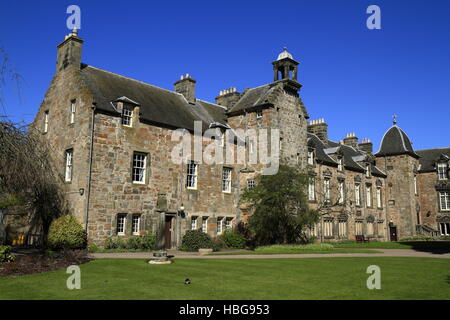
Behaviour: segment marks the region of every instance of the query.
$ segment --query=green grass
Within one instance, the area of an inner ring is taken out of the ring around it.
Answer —
[[[98,259],[81,266],[81,290],[68,290],[66,286],[67,275],[64,270],[25,276],[0,278],[0,299],[450,299],[450,259],[406,258],[372,257],[374,258],[321,258],[299,259],[175,259],[175,263],[168,265],[148,265],[145,260],[131,259]],[[369,275],[365,271],[369,265],[378,265],[381,269],[381,290],[369,290],[366,286],[366,281]],[[184,285],[185,278],[191,279],[192,284]]]
[[[429,250],[434,250],[432,249],[441,250],[450,250],[450,241],[415,241],[393,242],[381,242],[375,241],[367,243],[357,243],[354,241],[343,241],[338,243],[330,243],[336,248],[368,248],[391,249],[406,249]]]
[[[334,248],[331,244],[309,244],[305,245],[277,245],[265,246],[257,247],[254,251],[245,250],[247,251],[225,252],[216,252],[209,255],[246,255],[251,254],[255,255],[266,254],[324,254],[347,253],[381,253],[382,251],[375,250],[369,249],[338,249]]]

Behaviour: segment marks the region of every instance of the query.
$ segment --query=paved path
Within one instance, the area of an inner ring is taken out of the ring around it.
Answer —
[[[414,250],[410,249],[373,249],[379,251],[384,251],[381,253],[346,253],[324,254],[283,254],[257,255],[253,254],[225,255],[207,255],[203,256],[196,253],[189,253],[177,251],[167,253],[174,256],[174,258],[187,258],[210,259],[272,259],[295,258],[323,258],[346,257],[415,257],[438,258],[450,259],[450,253],[440,253]],[[94,253],[90,255],[95,258],[119,258],[140,259],[151,258],[153,254],[146,252],[133,252],[131,253]]]

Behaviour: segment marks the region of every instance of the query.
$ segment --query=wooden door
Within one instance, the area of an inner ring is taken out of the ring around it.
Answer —
[[[397,227],[389,227],[390,233],[390,241],[397,241]]]
[[[165,243],[164,248],[167,249],[171,249],[172,245],[171,243],[172,237],[172,217],[168,216],[166,216],[165,219]]]

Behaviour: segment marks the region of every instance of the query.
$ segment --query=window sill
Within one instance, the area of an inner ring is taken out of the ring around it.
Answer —
[[[118,236],[125,236],[125,233],[117,233]]]
[[[133,181],[132,184],[135,185],[146,185],[146,183],[144,182]]]
[[[222,189],[222,193],[227,194],[231,194],[231,191],[223,191]]]
[[[197,187],[186,187],[188,191],[189,190],[197,191]]]

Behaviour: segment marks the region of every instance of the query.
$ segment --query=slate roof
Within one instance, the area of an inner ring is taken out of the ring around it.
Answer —
[[[336,167],[338,165],[336,161],[325,153],[325,151],[324,151],[327,147],[316,135],[311,133],[307,133],[307,137],[308,145],[309,146],[315,149],[315,156],[316,160],[322,163],[334,166]]]
[[[188,103],[184,96],[176,92],[164,89],[136,80],[132,79],[87,65],[82,65],[81,74],[89,88],[93,92],[97,105],[97,110],[113,114],[119,114],[113,102],[119,99],[124,100],[125,98],[139,104],[140,106],[140,116],[141,120],[173,128],[183,128],[194,131],[194,121],[202,121],[202,129],[206,130],[212,122],[217,122],[226,125],[226,108],[198,99],[194,105]]]
[[[322,141],[315,135],[311,133],[308,133],[308,146],[315,148],[316,154],[316,160],[323,163],[328,165],[337,166],[337,162],[333,158],[328,155],[337,153],[343,156],[344,162],[344,168],[348,170],[357,171],[355,172],[365,173],[365,168],[355,160],[362,160],[366,159],[367,155],[366,153],[360,150],[347,145],[341,144],[335,142],[330,140],[326,144]],[[371,163],[371,175],[381,177],[386,177],[386,174],[382,171],[373,163]]]
[[[420,156],[419,161],[420,165],[420,169],[419,172],[431,172],[436,171],[435,164],[438,159],[443,155],[450,157],[450,147],[445,147],[447,148],[439,148],[431,149],[417,150],[416,153]]]
[[[420,157],[415,153],[410,140],[406,133],[395,124],[391,128],[387,130],[383,137],[381,142],[380,149],[376,155],[377,156],[386,156],[397,155],[408,154],[416,158]]]
[[[269,102],[268,96],[274,91],[276,87],[276,83],[272,83],[261,86],[253,88],[247,90],[235,105],[230,109],[229,114],[234,114],[244,110],[250,110],[255,107],[263,105],[270,103]]]

